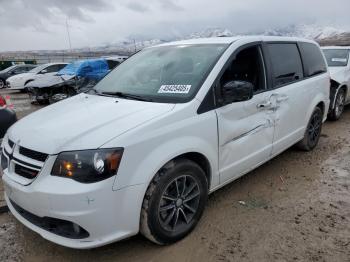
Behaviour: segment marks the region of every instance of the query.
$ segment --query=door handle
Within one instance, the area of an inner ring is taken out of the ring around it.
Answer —
[[[262,109],[271,108],[272,104],[272,102],[268,101],[269,102],[265,102],[257,104],[257,108]]]

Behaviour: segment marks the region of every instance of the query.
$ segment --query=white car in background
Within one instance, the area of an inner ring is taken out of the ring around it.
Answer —
[[[67,65],[67,63],[48,63],[39,66],[26,73],[21,74],[17,75],[11,77],[6,80],[6,85],[8,89],[19,90],[24,90],[27,83],[36,79],[42,75],[50,73],[56,73]]]
[[[350,96],[349,92],[350,84],[350,63],[349,59],[350,53],[350,46],[346,46],[342,47],[338,46],[331,46],[327,47],[323,47],[322,49],[327,61],[331,76],[332,82],[331,80],[330,100],[331,100],[329,112],[329,120],[338,120],[343,112],[345,105],[350,103]]]

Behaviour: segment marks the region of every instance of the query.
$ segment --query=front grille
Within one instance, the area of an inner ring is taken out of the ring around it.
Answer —
[[[12,140],[8,139],[8,146],[9,144],[10,148],[13,148],[14,144],[14,142]]]
[[[19,175],[28,179],[33,179],[37,176],[39,172],[17,164],[15,164],[15,173]]]
[[[40,217],[29,212],[25,210],[19,206],[10,199],[10,201],[15,210],[25,219],[31,223],[37,226],[54,234],[64,237],[72,239],[81,239],[89,237],[89,233],[83,228],[76,224],[72,222],[60,219],[48,217]]]
[[[22,155],[32,159],[34,159],[38,161],[45,162],[47,157],[48,157],[48,154],[43,153],[29,149],[24,147],[20,147],[19,149],[19,153]]]

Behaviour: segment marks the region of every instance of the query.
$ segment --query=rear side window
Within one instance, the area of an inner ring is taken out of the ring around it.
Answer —
[[[293,43],[279,43],[273,44],[275,43],[271,43],[267,45],[267,46],[270,57],[273,73],[272,71],[273,81],[273,87],[277,87],[288,84],[294,82],[303,78],[303,68],[302,63],[297,45]]]
[[[320,49],[317,45],[310,43],[300,43],[300,50],[303,60],[304,68],[306,77],[310,77],[313,76],[327,72],[327,68],[323,57]]]
[[[56,69],[58,69],[56,65],[50,65],[52,66],[48,66],[46,69],[47,74],[48,73],[57,72],[58,70]]]
[[[64,68],[67,64],[58,64],[57,67],[57,72]]]

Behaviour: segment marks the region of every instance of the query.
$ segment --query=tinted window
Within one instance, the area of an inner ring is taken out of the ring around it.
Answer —
[[[26,72],[27,72],[33,69],[34,68],[36,67],[34,66],[28,66],[22,69]]]
[[[259,46],[254,46],[243,50],[238,53],[235,58],[228,67],[220,79],[220,86],[222,86],[229,82],[234,81],[243,81],[248,82],[253,84],[254,88],[254,92],[257,93],[265,90],[265,78],[264,69],[261,50]]]
[[[58,70],[56,69],[58,69],[57,65],[53,65],[49,66],[45,68],[47,74],[48,73],[57,72]]]
[[[350,50],[344,49],[324,49],[323,51],[325,55],[328,65],[328,66],[335,67],[342,67],[347,66],[349,57],[349,52]]]
[[[24,73],[28,71],[27,68],[28,67],[21,66],[19,67],[18,67],[14,70],[15,74],[17,74]]]
[[[57,72],[65,67],[67,64],[58,64],[57,67]]]
[[[300,43],[300,49],[302,56],[304,65],[305,75],[307,77],[308,77],[323,73],[327,71],[327,68],[324,59],[320,50],[318,46],[314,44],[310,43]]]
[[[269,52],[272,65],[273,75],[273,86],[276,87],[290,83],[298,80],[303,78],[303,69],[301,60],[298,48],[296,44],[291,44],[288,43],[284,44],[268,44],[267,47]]]

